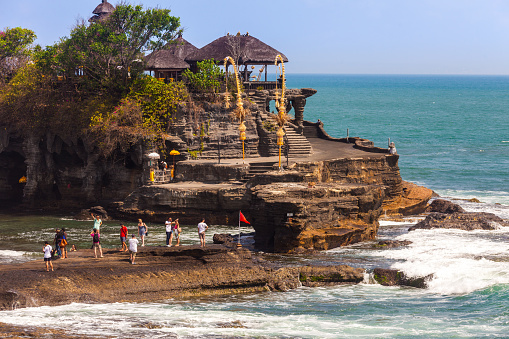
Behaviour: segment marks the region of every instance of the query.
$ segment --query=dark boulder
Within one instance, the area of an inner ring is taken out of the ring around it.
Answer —
[[[508,227],[509,223],[497,216],[491,213],[478,212],[480,213],[454,213],[450,214],[438,213],[430,213],[424,220],[409,228],[409,232],[416,229],[430,229],[435,228],[456,229],[467,230],[467,231],[480,229],[487,230],[494,230],[501,226]]]
[[[402,241],[396,240],[385,240],[383,241],[379,241],[375,246],[375,247],[380,248],[393,248],[397,247],[406,246],[412,244],[412,241],[406,240]]]
[[[435,212],[448,214],[457,213],[465,213],[465,210],[460,206],[449,201],[441,199],[436,199],[428,206],[427,211],[428,212]]]
[[[346,284],[359,283],[363,281],[365,270],[361,268],[355,268],[345,265],[340,265],[336,266],[304,266],[299,268],[299,279],[303,286],[313,287],[326,286],[331,286],[341,284]]]
[[[83,209],[77,214],[73,217],[76,220],[91,220],[93,219],[91,215],[92,214],[96,215],[100,215],[100,217],[103,221],[109,219],[108,214],[105,209],[101,206],[95,206],[88,209]]]
[[[232,243],[237,240],[236,239],[233,235],[229,234],[214,234],[213,237],[213,243],[216,244],[228,244]]]
[[[423,277],[408,277],[402,272],[397,270],[389,269],[376,268],[373,273],[375,280],[380,284],[386,286],[407,286],[419,288],[427,288],[427,282],[433,278],[433,274]]]

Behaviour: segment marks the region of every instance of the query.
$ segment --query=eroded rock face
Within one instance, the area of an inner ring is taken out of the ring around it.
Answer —
[[[432,197],[436,195],[433,191],[425,187],[419,186],[415,184],[403,181],[401,183],[401,191],[388,199],[384,203],[384,212],[388,215],[401,215],[405,216],[419,214],[425,212],[427,207],[427,203]]]
[[[374,238],[378,228],[378,218],[382,211],[383,190],[379,187],[367,185],[318,184],[311,188],[306,184],[302,183],[277,183],[257,186],[252,189],[251,215],[256,231],[255,239],[257,248],[279,252],[288,252],[298,248],[324,250]]]
[[[449,214],[441,213],[430,213],[424,220],[409,228],[409,232],[416,229],[429,229],[436,228],[455,229],[468,230],[466,231],[483,229],[484,230],[494,230],[501,226],[505,227],[509,226],[509,222],[502,219],[494,214],[481,212],[479,213],[453,213]]]

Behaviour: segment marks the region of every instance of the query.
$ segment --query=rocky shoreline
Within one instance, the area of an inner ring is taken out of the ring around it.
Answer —
[[[327,266],[284,266],[265,261],[262,257],[244,248],[232,248],[215,244],[202,248],[198,246],[162,247],[145,247],[139,248],[136,265],[130,265],[127,254],[112,249],[104,250],[105,258],[95,259],[91,250],[82,250],[70,253],[68,259],[54,261],[55,272],[45,272],[42,259],[21,264],[0,266],[0,310],[10,310],[22,307],[51,306],[80,302],[86,303],[139,302],[159,301],[174,298],[180,298],[269,291],[285,291],[302,286],[322,286],[358,283],[364,279],[364,270],[343,265]]]

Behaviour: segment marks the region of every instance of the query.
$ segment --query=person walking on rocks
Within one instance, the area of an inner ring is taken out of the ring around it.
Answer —
[[[142,247],[146,245],[144,243],[145,239],[145,236],[148,232],[148,228],[146,224],[141,220],[143,219],[138,219],[139,222],[138,225],[139,234],[142,242]]]
[[[102,224],[102,220],[100,219],[100,215],[96,214],[94,217],[94,214],[91,213],[91,215],[94,220],[94,224],[93,229],[97,229],[98,233],[100,231],[100,227]]]
[[[100,234],[98,230],[97,229],[93,229],[93,232],[89,235],[91,235],[93,240],[93,244],[94,254],[95,258],[97,258],[97,249],[99,249],[101,259],[102,257],[103,259],[102,247],[101,249],[100,238]]]
[[[130,258],[131,264],[135,264],[135,259],[137,252],[137,246],[139,242],[136,238],[134,233],[129,241],[129,246]]]
[[[166,245],[167,247],[171,247],[173,235],[172,233],[172,229],[173,225],[172,219],[171,217],[166,220],[165,222],[166,236]]]
[[[203,247],[205,246],[205,233],[208,228],[208,226],[205,222],[205,221],[204,217],[201,222],[198,225],[198,230],[200,241],[200,246]]]
[[[54,271],[53,266],[51,259],[52,246],[50,245],[49,244],[47,240],[43,248],[44,256],[44,260],[46,267],[46,271],[49,271],[49,267],[51,267],[51,271]]]
[[[128,233],[127,227],[122,223],[120,225],[120,234],[121,246],[122,246],[120,250],[121,252],[124,251],[128,251],[128,248],[126,244],[126,240]]]

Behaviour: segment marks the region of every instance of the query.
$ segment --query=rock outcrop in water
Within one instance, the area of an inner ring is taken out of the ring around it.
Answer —
[[[48,134],[41,138],[20,138],[6,130],[0,129],[0,185],[0,199],[11,202],[18,199],[33,207],[51,207],[57,209],[83,208],[99,204],[105,207],[113,217],[125,219],[142,218],[159,223],[171,216],[179,217],[183,223],[196,224],[203,216],[212,224],[235,225],[241,209],[256,230],[255,245],[260,250],[282,252],[324,250],[357,242],[374,239],[378,228],[378,218],[382,213],[395,214],[417,213],[423,210],[432,194],[430,190],[402,181],[398,165],[399,156],[389,154],[387,149],[375,147],[371,141],[357,137],[336,139],[326,133],[321,122],[313,123],[302,120],[305,99],[317,92],[311,89],[297,89],[288,91],[288,98],[296,113],[296,118],[285,126],[287,137],[284,145],[289,145],[283,171],[278,171],[278,158],[270,156],[278,153],[274,121],[267,113],[266,106],[274,97],[274,91],[255,91],[250,94],[251,101],[245,100],[245,107],[250,111],[245,122],[247,128],[244,149],[249,161],[241,163],[242,145],[238,139],[238,125],[232,123],[229,110],[225,109],[220,102],[197,101],[192,105],[182,106],[174,116],[166,142],[166,148],[181,150],[175,169],[175,179],[171,184],[149,185],[149,168],[154,164],[146,157],[151,147],[142,143],[134,145],[126,152],[117,154],[115,159],[101,159],[95,147],[76,137],[64,140],[56,135]],[[26,173],[26,183],[17,182]],[[218,164],[219,160],[218,146],[223,163]],[[196,161],[188,158],[200,157]]]
[[[382,285],[387,286],[406,286],[420,288],[427,288],[427,282],[433,278],[433,275],[429,275],[425,277],[409,277],[403,272],[397,270],[389,269],[376,268],[373,272],[373,276],[376,282]]]
[[[430,204],[426,210],[428,212],[432,212],[449,214],[456,213],[465,213],[465,210],[460,206],[459,205],[447,200],[439,199],[434,199]]]
[[[509,226],[509,222],[502,219],[494,214],[481,212],[479,213],[472,212],[470,213],[467,212],[463,213],[452,213],[448,214],[442,213],[430,213],[424,220],[409,228],[409,231],[420,229],[431,229],[436,228],[453,229],[457,229],[469,231],[474,230],[494,230],[502,226],[505,227]]]

